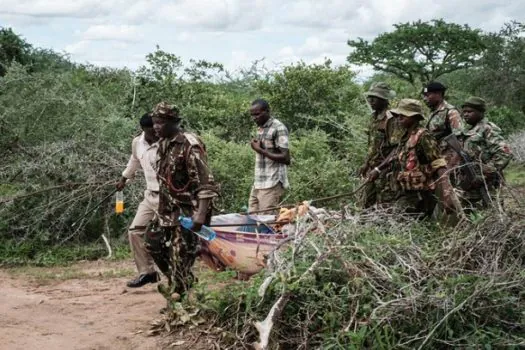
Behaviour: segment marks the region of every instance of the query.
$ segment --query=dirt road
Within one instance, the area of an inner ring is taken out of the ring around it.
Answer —
[[[167,346],[167,340],[160,337],[148,337],[147,332],[150,326],[150,322],[159,317],[159,310],[166,305],[161,295],[156,292],[154,284],[138,289],[125,288],[125,282],[134,275],[134,267],[131,263],[100,261],[82,263],[62,268],[40,268],[6,269],[0,271],[0,349],[18,350],[77,349],[87,350],[162,349]]]

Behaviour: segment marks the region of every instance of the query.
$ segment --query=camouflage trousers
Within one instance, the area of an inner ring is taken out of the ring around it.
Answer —
[[[467,213],[473,212],[473,211],[481,209],[485,209],[491,206],[495,206],[499,203],[500,206],[503,206],[503,201],[500,196],[500,189],[489,186],[487,194],[488,194],[490,201],[488,204],[484,202],[482,194],[480,189],[474,189],[462,192],[461,201],[464,208]]]
[[[145,236],[146,246],[154,261],[158,267],[167,278],[171,293],[185,294],[191,287],[195,279],[192,268],[200,250],[198,238],[194,233],[180,226],[170,227],[161,227],[153,223],[148,229]]]
[[[436,204],[436,199],[432,191],[407,191],[398,195],[398,198],[394,201],[393,205],[399,208],[403,212],[410,214],[416,215],[421,218],[428,217],[432,215],[434,208]]]
[[[390,203],[395,200],[396,196],[396,191],[391,189],[390,180],[391,182],[391,174],[387,174],[386,176],[383,175],[375,181],[370,183],[365,184],[362,193],[360,200],[360,203],[363,208],[368,208],[376,204],[386,203]]]

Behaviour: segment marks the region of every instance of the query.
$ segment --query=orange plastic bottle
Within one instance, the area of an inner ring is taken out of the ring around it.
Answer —
[[[122,191],[118,191],[116,192],[115,201],[115,212],[116,214],[120,214],[124,212],[124,202],[123,193]]]

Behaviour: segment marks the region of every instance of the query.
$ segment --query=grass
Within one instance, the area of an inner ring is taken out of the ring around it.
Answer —
[[[10,184],[0,184],[0,197],[6,197],[14,195],[18,192],[18,187],[14,185]]]
[[[37,242],[17,243],[13,241],[4,241],[0,243],[0,267],[33,266],[42,266],[46,267],[59,266],[67,266],[74,262],[85,260],[95,260],[107,256],[107,251],[103,243],[98,243],[56,246],[54,247],[46,246],[44,242]],[[131,255],[128,245],[118,241],[112,248],[113,251],[112,260],[120,260],[129,259]]]
[[[520,187],[525,186],[525,162],[512,162],[505,170],[504,172],[507,183],[512,186],[518,186]]]

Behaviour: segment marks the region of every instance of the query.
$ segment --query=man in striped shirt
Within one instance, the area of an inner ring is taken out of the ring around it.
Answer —
[[[287,172],[287,168],[290,162],[288,130],[284,124],[270,115],[270,108],[268,102],[263,99],[258,99],[253,101],[250,110],[250,114],[258,128],[257,133],[257,137],[251,141],[251,146],[255,153],[255,174],[253,187],[252,187],[249,200],[249,211],[263,211],[268,208],[274,207],[278,205],[285,189],[289,187]]]

